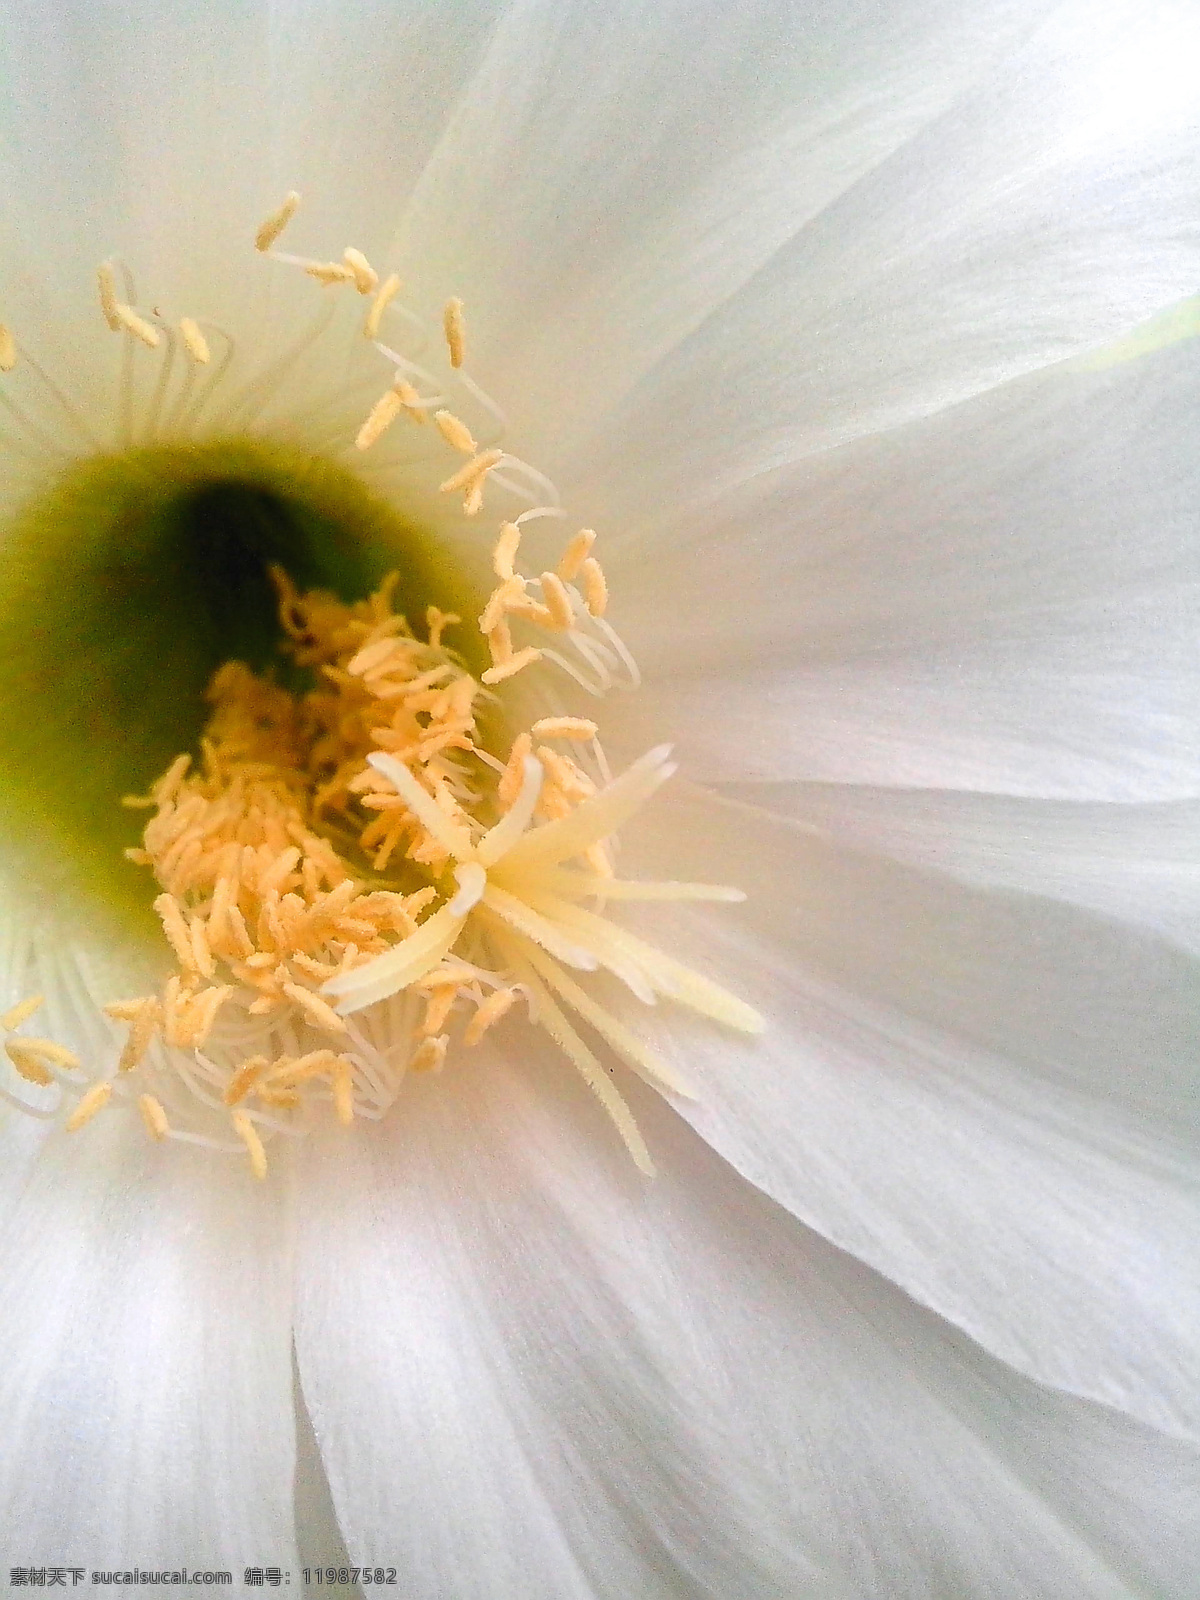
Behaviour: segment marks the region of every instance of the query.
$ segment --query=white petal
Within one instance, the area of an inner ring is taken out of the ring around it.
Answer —
[[[730,677],[698,675],[662,684],[621,705],[610,746],[620,757],[667,733],[677,742],[683,769],[695,779],[716,783],[803,778],[826,782],[962,789],[1061,798],[1128,802],[1192,797],[1200,787],[1200,732],[1193,669],[1182,635],[1163,637],[1139,656],[1120,638],[1116,664],[1101,661],[1105,641],[1098,617],[1087,618],[1081,639],[1044,641],[1032,637],[1028,646],[869,659],[842,666],[794,667]],[[1146,616],[1141,637],[1149,641],[1153,615]]]
[[[300,1558],[304,1567],[351,1566],[337,1520],[319,1450],[303,1398],[297,1372],[295,1376],[296,1440],[295,1526]]]
[[[248,1561],[286,1566],[296,1560],[292,1513],[294,1439],[289,1348],[290,1286],[280,1189],[256,1188],[242,1162],[149,1144],[139,1120],[111,1110],[76,1135],[54,1134],[0,1224],[0,1267],[9,1300],[0,1343],[0,1402],[6,1422],[0,1469],[0,1522],[13,1542],[5,1555],[39,1565],[74,1562],[92,1568],[203,1566],[237,1570]]]
[[[141,0],[117,9],[67,2],[51,11],[35,5],[10,6],[0,18],[0,46],[9,85],[0,116],[0,281],[6,322],[68,390],[87,417],[110,422],[120,345],[97,321],[95,263],[115,253],[131,266],[141,307],[160,307],[170,321],[188,314],[229,334],[237,348],[236,366],[207,415],[215,423],[262,358],[294,339],[322,302],[310,280],[257,258],[251,244],[257,224],[295,187],[305,200],[284,242],[317,257],[339,256],[348,243],[364,249],[382,269],[399,213],[490,30],[497,6],[486,0],[430,8],[416,0],[302,0],[282,7],[260,0],[211,12]],[[348,412],[344,370],[331,379],[327,351],[321,363],[301,362],[275,390],[276,414],[317,440],[327,439],[329,389],[344,397],[333,426],[353,430],[374,398],[369,382],[352,393]],[[43,406],[60,438],[77,448],[76,433],[50,403]]]
[[[878,789],[848,785],[738,785],[728,796],[817,828],[842,841],[916,865],[930,867],[968,883],[1035,894],[1091,908],[1113,918],[1151,930],[1200,955],[1200,802],[1135,805],[1084,803],[929,790]]]
[[[986,893],[840,846],[757,810],[681,792],[630,834],[626,849],[650,871],[666,865],[726,876],[749,892],[747,906],[666,918],[656,911],[636,916],[684,960],[714,974],[764,1011],[769,1023],[761,1040],[735,1044],[677,1014],[628,1012],[625,1019],[686,1072],[697,1096],[681,1112],[741,1171],[813,1227],[887,1274],[1004,1359],[1039,1379],[1128,1410],[1164,1428],[1189,1433],[1199,1428],[1200,1365],[1194,1335],[1200,1308],[1194,1264],[1197,1105],[1193,1088],[1200,1013],[1194,963],[1146,935],[1042,899]]]
[[[86,273],[109,250],[126,251],[149,274],[169,274],[156,290],[166,294],[178,275],[199,284],[216,262],[235,279],[255,263],[245,255],[257,224],[291,187],[305,192],[301,221],[313,253],[338,256],[347,242],[380,252],[491,26],[496,6],[469,1],[446,8],[384,0],[300,0],[283,8],[259,0],[200,16],[185,7],[138,0],[106,15],[92,6],[67,0],[51,14],[33,5],[9,8],[0,24],[9,84],[6,222],[35,256],[69,262]],[[333,227],[338,237],[317,243]]]
[[[613,706],[629,752],[653,738],[676,738],[686,771],[718,780],[803,778],[1100,798],[1160,798],[1196,793],[1200,783],[1200,725],[1195,638],[1200,621],[1200,572],[1192,530],[1200,510],[1200,477],[1189,431],[1200,393],[1193,342],[1100,374],[1061,371],[997,392],[922,423],[862,442],[715,503],[699,521],[674,520],[645,544],[631,539],[609,578],[630,620],[625,630],[649,680],[643,693]]]
[[[799,7],[786,0],[732,7],[713,0],[646,7],[637,0],[528,0],[509,9],[417,189],[402,231],[407,266],[433,304],[451,280],[467,302],[473,341],[521,436],[535,437],[544,460],[573,443],[586,450],[595,424],[659,361],[841,194],[935,118],[1045,12],[1036,2],[912,6],[902,0]]]
[[[1200,226],[1194,201],[1200,168],[1194,80],[1200,61],[1200,22],[1187,0],[1068,0],[1010,56],[939,118],[825,210],[615,407],[581,447],[577,493],[601,495],[604,484],[628,486],[610,501],[614,514],[639,506],[703,504],[713,493],[847,441],[921,417],[1109,339],[1196,289]]]
[[[525,1051],[521,1068],[498,1057],[414,1088],[383,1129],[328,1144],[304,1194],[297,1343],[301,1375],[352,1560],[375,1561],[391,1550],[415,1600],[707,1595],[959,1597],[1187,1595],[1197,1540],[1188,1496],[1196,1464],[1186,1451],[1098,1407],[1048,1394],[995,1362],[885,1282],[794,1223],[738,1179],[644,1090],[634,1092],[663,1173],[648,1184],[596,1126],[599,1114],[556,1064]]]

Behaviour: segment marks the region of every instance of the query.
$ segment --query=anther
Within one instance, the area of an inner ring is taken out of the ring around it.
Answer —
[[[112,1084],[108,1081],[101,1081],[94,1084],[82,1097],[65,1123],[66,1132],[74,1132],[80,1129],[108,1104],[112,1094]]]
[[[417,389],[409,382],[399,378],[393,386],[402,403],[403,409],[417,422],[423,424],[427,422],[427,406]]]
[[[497,989],[484,1004],[480,1006],[463,1034],[463,1044],[469,1047],[478,1043],[490,1027],[508,1011],[517,999],[517,991],[511,988]]]
[[[559,631],[568,631],[573,624],[574,614],[569,597],[560,579],[554,573],[546,571],[541,576],[541,586],[546,606],[550,614],[551,626]]]
[[[542,651],[532,646],[527,646],[513,655],[507,662],[495,665],[482,673],[481,679],[485,684],[492,685],[513,676],[542,657]]]
[[[343,253],[343,261],[351,270],[357,290],[362,295],[372,294],[378,287],[380,278],[361,251],[348,246]]]
[[[438,1072],[443,1067],[449,1042],[448,1036],[443,1034],[437,1037],[423,1040],[411,1057],[408,1064],[410,1070],[414,1072]]]
[[[289,191],[281,205],[260,225],[255,237],[255,248],[260,252],[267,252],[281,235],[299,207],[301,196],[297,191]]]
[[[11,1031],[35,1014],[44,1002],[44,998],[40,993],[18,1003],[0,1016],[0,1030]]]
[[[506,621],[501,619],[486,635],[493,665],[498,666],[510,661],[513,656],[511,631]]]
[[[377,338],[385,310],[402,286],[401,280],[398,275],[393,273],[388,276],[380,286],[364,320],[364,336],[370,340]]]
[[[595,531],[590,529],[583,529],[578,532],[567,545],[556,569],[558,577],[565,583],[573,581],[578,574],[595,541]]]
[[[137,1103],[149,1136],[158,1142],[164,1139],[170,1134],[170,1126],[163,1107],[156,1098],[148,1094],[142,1094],[138,1099]]]
[[[597,723],[587,719],[564,716],[545,718],[538,721],[532,725],[531,733],[542,738],[561,738],[581,742],[585,742],[595,737],[598,730]]]
[[[304,267],[305,273],[326,287],[355,281],[356,275],[353,269],[343,262],[311,262]]]
[[[608,600],[607,584],[600,564],[595,558],[589,557],[581,563],[580,574],[584,583],[584,596],[587,609],[592,616],[598,618],[604,615]]]
[[[158,1001],[151,997],[141,1002],[141,1008],[136,1015],[130,1018],[130,1032],[123,1047],[118,1063],[118,1072],[123,1074],[133,1071],[141,1062],[162,1021],[162,1010]],[[104,1009],[112,1014],[110,1006]]]
[[[475,455],[454,474],[439,485],[440,492],[453,492],[473,485],[503,460],[504,453],[501,449],[491,448]]]
[[[335,1114],[342,1125],[347,1126],[353,1124],[354,1114],[352,1070],[349,1063],[340,1058],[331,1075],[331,1082]]]
[[[511,807],[520,792],[525,772],[525,761],[531,752],[532,744],[531,735],[527,732],[521,732],[513,742],[508,761],[497,788],[497,797],[501,805],[506,808]]]
[[[461,368],[464,360],[464,351],[465,329],[463,314],[463,301],[455,296],[446,302],[443,315],[443,324],[451,366],[456,369]]]
[[[116,307],[116,316],[118,324],[138,339],[150,349],[158,348],[161,337],[157,329],[126,304],[118,303]]]
[[[503,580],[510,580],[514,575],[514,561],[521,537],[521,528],[515,522],[505,522],[500,527],[497,542],[493,551],[492,561],[495,574]]]
[[[187,351],[198,364],[207,364],[211,358],[210,348],[197,322],[190,317],[183,317],[179,324],[180,335]]]
[[[445,409],[435,412],[434,421],[442,435],[452,447],[470,456],[474,456],[478,451],[478,446],[464,423],[452,413]]]
[[[223,1098],[225,1103],[230,1106],[236,1106],[264,1075],[270,1065],[268,1058],[264,1055],[257,1055],[243,1061],[233,1074],[224,1091]]]
[[[9,372],[14,368],[17,358],[16,344],[10,329],[0,322],[0,371]]]
[[[457,997],[458,985],[454,982],[437,986],[426,1000],[426,1010],[421,1026],[421,1033],[428,1037],[440,1034]]]
[[[360,451],[365,451],[374,444],[399,416],[404,408],[404,401],[397,389],[393,387],[384,393],[375,403],[367,418],[360,428],[355,440],[355,446]]]
[[[5,1048],[12,1057],[14,1051],[31,1054],[62,1068],[77,1069],[80,1065],[79,1057],[66,1047],[54,1041],[42,1038],[25,1037],[8,1041]]]
[[[506,611],[510,609],[511,602],[524,594],[522,581],[515,576],[511,576],[494,590],[478,620],[479,631],[485,635],[492,632],[503,618]]]
[[[231,1115],[234,1128],[246,1147],[254,1175],[258,1180],[266,1179],[268,1168],[267,1156],[260,1137],[252,1120],[246,1112],[236,1111]]]
[[[282,988],[284,993],[308,1015],[309,1020],[318,1026],[332,1032],[344,1034],[347,1030],[347,1024],[325,1001],[311,991],[293,983],[283,983]]]
[[[101,309],[110,330],[118,333],[122,326],[118,311],[115,275],[111,263],[103,262],[97,268],[98,291]]]
[[[154,900],[153,907],[162,921],[165,933],[182,966],[190,972],[195,970],[195,956],[191,938],[191,932],[175,897],[168,893],[163,893]]]
[[[53,1081],[52,1076],[36,1052],[29,1050],[24,1041],[14,1040],[6,1043],[5,1050],[16,1072],[25,1080],[39,1086],[49,1086]]]

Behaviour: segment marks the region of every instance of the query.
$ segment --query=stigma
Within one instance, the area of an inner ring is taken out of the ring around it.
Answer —
[[[181,751],[144,794],[124,797],[126,806],[148,812],[140,844],[125,853],[147,876],[171,970],[155,993],[113,997],[103,1008],[115,1034],[111,1060],[85,1061],[51,1039],[20,1033],[41,1002],[35,995],[0,1018],[15,1085],[0,1094],[32,1115],[60,1119],[71,1134],[125,1109],[155,1143],[183,1142],[238,1156],[263,1180],[276,1152],[328,1119],[347,1126],[392,1115],[408,1076],[455,1069],[493,1028],[541,1030],[585,1081],[641,1171],[654,1163],[608,1064],[585,1038],[661,1092],[687,1095],[686,1083],[588,983],[606,971],[638,1006],[679,1005],[745,1034],[763,1027],[750,1006],[622,926],[620,908],[631,901],[738,901],[741,892],[721,885],[630,880],[615,873],[617,837],[676,771],[665,745],[613,778],[595,719],[565,705],[564,690],[598,699],[614,686],[637,687],[637,667],[607,618],[610,592],[591,527],[574,529],[552,482],[502,445],[502,413],[467,376],[467,319],[461,299],[447,299],[441,320],[446,370],[440,378],[402,350],[416,315],[403,306],[400,274],[380,271],[353,245],[334,258],[283,253],[277,246],[301,205],[294,191],[258,229],[253,245],[269,264],[311,280],[313,295],[358,295],[369,303],[356,334],[387,371],[386,384],[343,445],[360,458],[398,427],[423,429],[431,485],[489,538],[493,584],[476,615],[396,607],[399,569],[357,600],[297,584],[282,563],[269,567],[277,614],[277,661],[264,667],[230,658],[210,677],[207,720],[194,750]],[[171,320],[137,305],[128,276],[108,261],[97,270],[100,319],[110,332],[164,362],[155,405],[163,406],[177,349],[195,371],[209,365],[221,332],[189,312]],[[536,522],[567,523],[556,556],[525,566],[526,530]],[[539,715],[518,715],[507,686],[521,675]],[[3,328],[3,372],[20,365],[20,342]],[[188,373],[175,414],[186,420],[195,377]]]

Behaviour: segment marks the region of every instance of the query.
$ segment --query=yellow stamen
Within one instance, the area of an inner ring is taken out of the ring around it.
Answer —
[[[484,683],[490,685],[506,680],[538,660],[542,659],[542,652],[535,647],[527,646],[513,655],[507,662],[493,666],[482,673],[481,678]]]
[[[449,1040],[447,1034],[432,1038],[426,1038],[415,1050],[408,1064],[410,1071],[421,1073],[426,1072],[439,1072],[444,1064]]]
[[[112,1095],[112,1084],[108,1081],[101,1081],[94,1084],[82,1097],[66,1121],[65,1128],[68,1133],[78,1131],[107,1105]]]
[[[152,904],[162,921],[165,934],[181,964],[187,972],[195,972],[195,955],[189,927],[178,902],[172,894],[165,893],[158,896]]]
[[[565,583],[573,581],[578,574],[595,541],[595,532],[590,529],[582,529],[574,536],[565,549],[556,569],[558,577]]]
[[[261,253],[268,251],[282,234],[299,207],[301,196],[297,191],[289,191],[281,205],[259,226],[255,238],[255,249]]]
[[[472,456],[478,453],[478,446],[465,424],[450,411],[442,409],[434,413],[434,421],[442,435],[451,446],[465,454]]]
[[[137,1003],[142,1009],[128,1019],[130,1030],[117,1063],[117,1072],[133,1072],[134,1068],[139,1066],[162,1022],[162,1008],[154,998]],[[112,1006],[104,1006],[104,1010],[112,1016]]]
[[[506,621],[500,619],[492,629],[487,632],[486,637],[493,665],[502,665],[511,660],[513,656],[511,631]]]
[[[503,459],[504,452],[497,448],[491,448],[477,454],[454,474],[439,485],[440,493],[453,492],[473,486]]]
[[[35,1014],[44,1002],[44,998],[40,993],[19,1002],[0,1016],[0,1030],[12,1031]]]
[[[265,1055],[257,1055],[246,1059],[235,1071],[223,1093],[223,1101],[230,1106],[236,1106],[263,1077],[271,1063]]]
[[[210,348],[199,325],[193,318],[184,316],[180,321],[179,329],[182,340],[187,351],[198,364],[208,364],[211,358]]]
[[[525,764],[533,746],[529,732],[522,732],[513,742],[506,768],[500,779],[497,789],[497,797],[501,805],[507,809],[513,805],[520,791],[525,772]]]
[[[574,622],[574,615],[570,600],[561,581],[554,573],[548,571],[541,574],[541,585],[546,607],[549,613],[551,626],[558,631],[568,631]]]
[[[105,262],[99,265],[97,269],[98,290],[101,309],[110,330],[117,333],[121,330],[122,323],[118,313],[118,304],[115,275],[111,263]]]
[[[214,975],[215,967],[209,944],[204,918],[197,917],[192,920],[190,927],[190,942],[193,954],[193,964],[196,970],[202,977],[209,978]]]
[[[39,1086],[49,1086],[54,1080],[36,1052],[29,1049],[21,1040],[6,1041],[5,1050],[14,1068],[23,1079]]]
[[[319,1027],[335,1033],[345,1033],[347,1025],[343,1019],[323,1000],[311,991],[293,983],[282,983],[282,991],[307,1014],[311,1021]]]
[[[396,420],[405,408],[405,401],[397,388],[393,387],[384,393],[375,403],[367,418],[360,428],[355,439],[355,446],[360,452],[369,449]]]
[[[452,298],[444,304],[443,323],[451,366],[457,369],[463,365],[464,353],[465,330],[462,299]]]
[[[491,1026],[505,1015],[518,998],[517,991],[511,988],[503,988],[495,991],[478,1009],[463,1035],[464,1046],[471,1047],[478,1043]]]
[[[305,273],[326,287],[350,283],[355,281],[355,274],[352,268],[343,262],[329,262],[311,262],[304,267]]]
[[[10,329],[4,324],[0,322],[0,371],[9,372],[15,367],[17,356],[16,344]]]
[[[522,579],[514,576],[509,578],[494,590],[478,620],[479,631],[486,636],[493,631],[503,619],[505,613],[511,606],[511,602],[524,594]]]
[[[254,1175],[260,1181],[266,1179],[268,1168],[266,1152],[253,1121],[247,1113],[240,1111],[233,1111],[232,1120],[234,1128],[246,1147]]]
[[[428,423],[428,406],[414,386],[406,380],[397,380],[393,387],[399,397],[406,412],[415,421],[421,424]]]
[[[376,339],[379,333],[384,313],[388,306],[402,287],[401,277],[393,273],[388,276],[380,286],[364,320],[364,335],[370,340]]]
[[[600,564],[595,558],[589,557],[581,563],[580,574],[584,583],[584,594],[586,607],[591,615],[597,618],[603,616],[607,608],[608,598],[607,584]]]
[[[338,1120],[343,1126],[352,1125],[354,1118],[353,1084],[350,1063],[341,1061],[332,1074],[331,1082],[335,1112]]]
[[[426,1011],[421,1026],[421,1034],[428,1036],[436,1035],[441,1032],[457,997],[457,982],[439,986],[426,1000]]]
[[[503,580],[511,580],[514,575],[514,563],[521,536],[521,530],[518,524],[511,522],[506,522],[501,525],[492,558],[494,573]]]
[[[531,731],[534,736],[542,738],[560,738],[580,742],[585,742],[596,737],[598,730],[596,723],[588,719],[565,716],[540,719],[532,725]]]
[[[115,314],[119,326],[124,328],[150,349],[156,349],[162,340],[159,331],[150,323],[143,318],[132,308],[125,304],[117,303]]]
[[[77,1069],[80,1065],[79,1057],[69,1049],[52,1040],[34,1037],[24,1037],[6,1042],[6,1049],[11,1055],[14,1050],[35,1055],[57,1066],[68,1069]]]
[[[170,1134],[170,1126],[164,1108],[156,1098],[149,1094],[143,1094],[138,1097],[137,1103],[148,1133],[156,1141],[162,1141]]]
[[[343,253],[343,261],[350,269],[358,292],[364,296],[375,292],[379,284],[379,277],[363,253],[352,247],[347,247]]]

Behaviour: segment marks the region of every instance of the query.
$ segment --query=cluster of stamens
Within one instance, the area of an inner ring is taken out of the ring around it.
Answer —
[[[156,992],[108,1003],[104,1012],[127,1031],[112,1067],[96,1073],[54,1041],[12,1035],[7,1058],[25,1083],[58,1092],[73,1132],[111,1103],[135,1103],[150,1136],[246,1152],[258,1177],[266,1175],[271,1140],[304,1134],[324,1102],[341,1123],[385,1114],[408,1073],[441,1069],[453,1043],[469,1049],[519,1004],[574,1063],[613,1120],[637,1164],[649,1172],[649,1154],[615,1085],[568,1015],[583,1019],[628,1066],[659,1087],[686,1092],[666,1064],[569,974],[606,969],[647,1005],[663,996],[748,1032],[761,1025],[751,1009],[603,916],[609,900],[740,899],[736,891],[702,885],[621,881],[613,872],[614,833],[674,770],[660,748],[611,781],[594,720],[574,715],[544,715],[495,748],[500,719],[493,687],[547,658],[597,694],[629,656],[604,620],[608,590],[589,528],[569,536],[554,567],[528,577],[517,569],[524,523],[563,513],[549,480],[495,444],[482,445],[416,366],[379,337],[402,286],[349,246],[337,262],[281,254],[274,246],[299,205],[294,193],[258,230],[256,248],[331,289],[346,287],[371,298],[362,331],[395,371],[353,442],[366,451],[403,415],[467,460],[439,484],[476,517],[492,483],[533,501],[544,488],[551,499],[500,522],[491,556],[495,584],[477,620],[492,663],[475,678],[452,643],[463,619],[430,606],[418,631],[393,607],[397,573],[361,602],[300,590],[276,568],[282,653],[311,683],[297,694],[234,660],[214,674],[198,764],[182,754],[146,795],[125,802],[153,810],[132,860],[152,870],[161,891],[154,903],[177,968]],[[109,327],[154,349],[159,329],[118,296],[111,266],[100,267],[100,305]],[[462,303],[450,299],[442,318],[450,367],[460,372],[466,347]],[[210,359],[201,326],[183,317],[178,336],[198,364]],[[0,1018],[10,1034],[36,1010],[36,997]],[[16,360],[13,340],[1,329],[0,362]],[[556,638],[576,645],[573,660],[551,646]],[[540,642],[516,643],[514,627]]]

